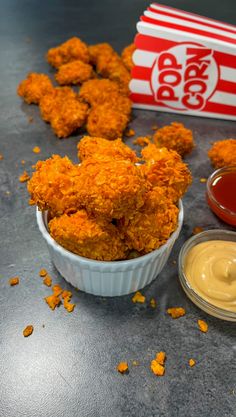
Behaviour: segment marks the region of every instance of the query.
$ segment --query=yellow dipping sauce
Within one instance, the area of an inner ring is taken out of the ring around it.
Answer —
[[[216,306],[229,311],[236,312],[236,243],[231,241],[215,240],[200,243],[190,249],[185,258],[184,273],[191,287],[197,294],[208,302]]]

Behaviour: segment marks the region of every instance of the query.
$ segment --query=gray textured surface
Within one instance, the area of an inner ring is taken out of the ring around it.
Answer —
[[[35,209],[27,205],[28,198],[25,185],[17,181],[24,168],[20,162],[24,158],[26,171],[31,172],[31,166],[40,157],[31,151],[36,144],[42,148],[40,158],[47,158],[53,153],[66,154],[76,161],[76,145],[79,135],[62,141],[55,138],[49,127],[40,120],[37,107],[24,105],[15,93],[17,84],[31,70],[53,73],[42,57],[48,48],[77,33],[88,43],[108,41],[118,50],[129,43],[135,32],[135,23],[148,3],[138,0],[113,2],[105,1],[44,1],[0,1],[0,75],[0,107],[1,129],[0,153],[4,154],[4,160],[0,162],[0,270],[1,274],[0,291],[0,417],[63,417],[109,417],[153,417],[161,416],[232,417],[236,415],[236,337],[235,324],[220,321],[204,314],[187,299],[180,287],[175,263],[181,245],[191,235],[194,225],[206,228],[227,227],[210,212],[205,201],[205,185],[199,182],[200,177],[206,177],[213,171],[205,155],[211,141],[236,136],[236,125],[231,122],[184,117],[135,110],[132,126],[138,135],[150,134],[152,124],[163,125],[174,120],[182,121],[193,130],[197,146],[187,160],[194,176],[193,184],[184,200],[185,218],[183,229],[169,261],[159,278],[143,291],[149,301],[152,296],[157,299],[158,307],[154,312],[146,305],[133,305],[130,296],[113,299],[95,297],[73,290],[76,309],[70,316],[62,307],[52,313],[42,299],[51,291],[41,283],[38,272],[41,267],[46,267],[56,282],[70,289],[51,264],[45,244],[36,226]],[[179,1],[165,3],[234,23],[236,9],[234,0],[195,2]],[[167,351],[166,376],[157,379],[149,370],[150,361],[158,350]],[[176,322],[165,314],[166,307],[180,304],[187,309],[187,315]],[[141,366],[131,367],[129,375],[123,376],[116,372],[115,367],[120,360],[138,360]],[[199,318],[206,319],[210,327],[207,334],[200,333],[196,323]],[[29,339],[22,338],[22,329],[31,322],[36,330]],[[20,275],[20,285],[11,289],[8,284],[8,278],[15,275]],[[192,370],[187,364],[189,357],[196,358],[197,364]],[[33,122],[29,124],[28,117],[33,117]]]

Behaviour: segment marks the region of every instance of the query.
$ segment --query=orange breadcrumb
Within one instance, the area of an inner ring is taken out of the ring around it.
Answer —
[[[213,145],[208,152],[208,157],[210,158],[212,165],[216,168],[220,168],[226,166],[236,165],[236,139],[225,139],[225,140],[214,142]]]
[[[159,363],[159,364],[164,365],[166,358],[166,353],[162,351],[161,351],[157,353],[156,356],[155,360]]]
[[[26,79],[21,82],[18,87],[17,91],[18,95],[22,97],[28,104],[38,104],[41,98],[46,94],[52,91],[53,90],[53,86],[48,76],[44,74],[33,73],[29,73]]]
[[[21,160],[21,164],[24,165],[25,165],[25,160]]]
[[[118,372],[123,373],[121,374],[127,373],[129,368],[128,367],[128,363],[126,362],[120,362],[117,366],[117,368],[116,368]]]
[[[89,63],[89,51],[87,45],[78,38],[77,37],[73,37],[58,46],[50,49],[47,54],[47,60],[53,67],[58,68],[62,65],[68,63],[72,61],[79,60],[83,61],[85,63]]]
[[[37,154],[41,152],[41,151],[40,147],[36,146],[33,148],[33,152]]]
[[[134,360],[132,362],[133,367],[134,366],[139,366],[140,363],[138,361]]]
[[[10,286],[14,286],[19,284],[19,277],[15,276],[17,277],[13,277],[9,279],[9,282]]]
[[[144,303],[146,299],[146,297],[145,296],[140,293],[142,292],[137,291],[133,297],[132,298],[132,302],[135,303]]]
[[[163,376],[165,372],[165,367],[159,363],[155,359],[151,361],[151,366],[150,366],[153,373],[158,376]]]
[[[56,297],[60,296],[62,294],[63,290],[60,286],[60,285],[57,284],[52,287],[53,293]]]
[[[22,183],[29,181],[30,177],[29,174],[25,171],[24,170],[23,175],[22,173],[19,177],[19,181]]]
[[[0,160],[3,160],[4,158],[2,154],[0,154]]]
[[[207,181],[207,179],[205,178],[200,178],[200,182],[202,183],[206,183]]]
[[[194,227],[192,232],[193,234],[194,235],[195,235],[202,232],[204,229],[202,227],[198,226]]]
[[[78,150],[78,156],[81,161],[87,158],[92,157],[96,158],[99,155],[108,156],[115,159],[126,159],[132,162],[138,162],[139,158],[138,158],[133,150],[123,143],[121,139],[116,139],[112,141],[102,138],[96,137],[84,136],[80,141],[77,146]]]
[[[43,268],[39,271],[39,276],[41,277],[45,277],[47,274],[47,270]]]
[[[55,77],[58,83],[61,85],[80,84],[88,80],[93,77],[93,70],[92,66],[80,60],[76,60],[60,66],[58,71]]]
[[[190,360],[189,358],[189,362],[188,362],[190,366],[191,367],[195,366],[196,362],[195,360],[191,358]]]
[[[69,302],[72,297],[72,293],[71,292],[67,290],[63,290],[62,294],[61,295],[61,296],[64,300],[66,297]]]
[[[157,125],[153,125],[152,128],[152,130],[158,130],[158,126]]]
[[[69,302],[70,301],[70,297],[66,297],[64,298],[64,302],[63,304],[65,309],[69,312],[73,312],[75,306],[76,305]]]
[[[198,326],[201,331],[202,332],[206,333],[208,330],[208,325],[205,321],[201,320],[198,320]]]
[[[191,130],[186,128],[182,123],[172,122],[170,126],[165,126],[157,130],[153,137],[154,142],[157,147],[166,147],[167,149],[171,149],[176,151],[182,156],[183,156],[191,152],[194,146],[193,135]]]
[[[24,337],[28,337],[29,336],[33,333],[34,327],[32,325],[28,325],[23,331],[23,333]]]
[[[150,137],[149,139],[146,135],[145,137],[139,137],[133,140],[133,144],[138,145],[143,147],[150,144]]]
[[[121,58],[124,64],[130,72],[134,65],[132,58],[132,56],[134,52],[136,49],[136,47],[134,43],[131,44],[127,46],[123,49],[121,54]]]
[[[150,301],[150,306],[154,309],[155,309],[157,304],[155,299],[153,297]]]
[[[52,285],[52,278],[48,275],[46,275],[43,280],[43,284],[49,287]]]
[[[169,308],[167,309],[167,313],[174,319],[184,316],[186,313],[185,309],[181,307],[172,307],[174,308]]]
[[[125,131],[125,136],[127,137],[131,137],[135,135],[135,131],[133,129],[129,129]]]
[[[44,299],[50,308],[53,310],[58,306],[61,302],[60,298],[54,294],[53,294],[49,296],[44,298]]]

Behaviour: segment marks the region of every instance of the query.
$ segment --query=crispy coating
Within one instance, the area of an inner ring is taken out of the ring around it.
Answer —
[[[117,366],[116,368],[118,372],[121,372],[119,373],[123,374],[127,373],[129,369],[128,367],[128,363],[126,362],[120,362]]]
[[[46,277],[47,273],[48,274],[46,269],[42,268],[39,272],[39,276],[42,277]]]
[[[88,114],[88,105],[80,101],[77,96],[75,92],[69,87],[59,87],[54,89],[51,93],[44,96],[40,102],[40,109],[42,117],[46,122],[50,122],[53,129],[55,133],[59,138],[63,138],[67,137],[85,124]]]
[[[70,300],[67,296],[66,298],[65,296],[63,304],[65,309],[70,313],[71,311],[72,313],[75,307],[75,304],[71,303],[70,304]]]
[[[18,285],[20,281],[18,276],[16,276],[9,279],[9,285],[12,286]]]
[[[22,173],[19,177],[19,181],[22,183],[27,182],[30,178],[29,174],[25,171],[24,170],[23,175]]]
[[[236,165],[236,139],[226,139],[224,140],[215,142],[208,152],[208,155],[211,161],[212,165],[216,168],[220,168],[226,166]]]
[[[50,275],[47,274],[44,278],[43,280],[43,284],[49,287],[52,285],[52,277],[51,279]]]
[[[164,365],[164,364],[166,360],[166,353],[162,351],[161,351],[157,353],[156,356],[155,360],[159,363],[159,364]]]
[[[117,83],[122,91],[122,94],[129,95],[129,83],[131,78],[129,72],[125,66],[122,60],[119,56],[109,44],[99,44],[90,47],[90,54],[92,62],[96,65],[96,70],[102,77],[111,79]]]
[[[98,260],[109,261],[121,259],[125,257],[125,245],[117,232],[117,228],[112,224],[107,223],[109,222],[99,219],[90,218],[84,209],[79,211],[69,216],[65,214],[57,218],[53,218],[49,223],[49,230],[52,237],[61,245],[72,252],[84,257]]]
[[[52,310],[56,310],[54,309],[59,306],[61,302],[60,298],[54,294],[53,294],[49,296],[44,298],[45,301]]]
[[[80,84],[88,80],[93,77],[93,69],[91,65],[87,64],[80,60],[76,60],[60,66],[57,73],[56,73],[55,77],[58,83],[61,85]]]
[[[182,156],[186,156],[185,155],[191,152],[194,146],[193,135],[191,130],[186,128],[182,123],[172,122],[171,124],[163,127],[157,130],[153,137],[154,142],[158,148],[164,147],[174,150]]]
[[[53,155],[51,158],[45,161],[38,161],[36,165],[36,172],[34,172],[28,184],[28,190],[31,195],[31,199],[36,203],[41,210],[50,210],[55,215],[59,215],[63,213],[68,209],[77,208],[77,199],[74,188],[75,188],[75,183],[79,175],[80,168],[71,162],[68,157],[61,158],[59,155]]]
[[[128,160],[116,160],[106,156],[96,159],[92,157],[84,160],[80,166],[80,175],[77,180],[76,187],[78,191],[78,200],[88,213],[98,217],[102,217],[107,220],[112,219],[118,219],[124,216],[129,217],[144,204],[144,195],[147,189],[147,185],[141,171],[132,163]]]
[[[141,304],[145,303],[146,299],[146,297],[139,291],[138,290],[132,298],[132,302],[135,303],[143,303]]]
[[[170,236],[172,232],[176,229],[178,221],[178,213],[179,211],[175,204],[173,204],[171,200],[165,196],[165,191],[160,187],[155,187],[154,190],[147,192],[145,202],[142,208],[134,213],[132,217],[128,221],[125,219],[121,219],[119,223],[120,232],[124,234],[126,243],[127,243],[129,249],[134,249],[143,254],[148,253],[158,248],[166,242]]]
[[[28,325],[23,331],[23,336],[26,337],[30,336],[33,332],[34,331],[34,327],[32,325]]]
[[[201,331],[201,332],[205,333],[208,332],[208,324],[203,320],[198,320],[198,326]]]
[[[24,99],[26,103],[31,104],[38,104],[41,98],[46,94],[52,91],[53,90],[53,86],[48,76],[44,74],[33,73],[29,73],[26,79],[22,81],[21,82],[18,87],[17,91],[18,95]]]
[[[129,120],[128,116],[110,107],[109,104],[103,104],[91,109],[87,121],[87,130],[90,136],[101,137],[111,140],[115,139],[122,136],[122,134],[125,129],[127,125]]]
[[[165,188],[166,194],[173,202],[177,202],[182,197],[186,191],[188,186],[191,184],[192,180],[191,174],[186,164],[182,161],[181,157],[177,152],[163,148],[157,148],[154,144],[150,144],[141,151],[144,160],[148,163],[141,166],[141,168],[148,181],[154,186],[160,186]]]
[[[195,360],[191,358],[191,360],[190,358],[188,362],[190,367],[191,367],[195,366],[196,362]]]
[[[93,156],[95,159],[96,155],[101,155],[114,158],[115,159],[121,159],[119,160],[125,159],[129,160],[135,163],[139,160],[134,151],[122,142],[120,138],[110,141],[106,139],[97,137],[84,136],[80,141],[77,146],[78,150],[78,156],[81,161],[88,158]]]
[[[58,112],[54,111],[51,120],[51,126],[55,134],[60,138],[65,138],[69,136],[74,132],[84,125],[87,119],[88,113],[88,107],[86,103],[82,103],[76,98],[71,98],[64,102],[63,101],[57,111]]]
[[[53,90],[49,93],[43,96],[39,104],[41,115],[44,121],[49,122],[50,122],[53,116],[53,113],[57,113],[60,109],[62,105],[62,103],[68,100],[76,98],[76,93],[69,87],[56,87],[58,88],[53,88]]]
[[[123,49],[121,54],[121,58],[124,64],[129,71],[131,71],[134,65],[132,58],[132,56],[134,52],[136,49],[136,47],[134,43],[131,44],[127,46]]]
[[[89,63],[89,55],[88,46],[77,37],[73,37],[60,45],[56,47],[49,49],[47,56],[48,61],[53,67],[58,68],[62,65],[76,60],[80,60],[85,63]]]
[[[163,376],[165,372],[165,367],[159,363],[158,363],[156,359],[155,359],[151,361],[151,363],[150,367],[153,373],[158,376]]]

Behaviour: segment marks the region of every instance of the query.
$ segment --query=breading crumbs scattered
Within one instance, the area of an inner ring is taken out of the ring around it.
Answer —
[[[44,298],[44,299],[50,308],[53,310],[58,306],[61,302],[60,298],[58,297],[54,294],[53,294],[49,296]]]
[[[49,287],[52,285],[52,277],[51,279],[50,275],[47,274],[44,278],[43,280],[43,284]]]
[[[4,158],[2,154],[0,154],[0,160],[3,160]]]
[[[37,154],[41,152],[41,148],[37,146],[36,146],[33,148],[33,152]]]
[[[190,367],[191,367],[195,366],[196,362],[195,360],[191,358],[190,360],[189,358],[189,362],[188,362]]]
[[[25,171],[24,170],[23,175],[22,173],[19,177],[19,181],[22,183],[27,182],[30,178],[29,174]]]
[[[181,307],[172,307],[174,308],[169,308],[167,309],[167,313],[174,319],[184,316],[186,313],[185,309]]]
[[[64,300],[64,304],[63,302],[64,307],[68,312],[72,312],[74,310],[75,304],[73,304],[69,302],[70,300],[70,298],[69,297],[65,297]]]
[[[34,327],[32,325],[28,325],[23,331],[23,333],[24,337],[28,337],[29,336],[33,333]]]
[[[146,299],[146,297],[145,296],[140,293],[142,292],[137,291],[133,297],[132,298],[132,302],[135,303],[144,303]]]
[[[163,376],[165,372],[165,368],[164,366],[160,364],[159,364],[155,359],[151,361],[151,366],[150,366],[153,373],[158,376]]]
[[[125,131],[125,136],[127,137],[131,137],[135,135],[135,130],[131,129],[127,129],[129,130]]]
[[[206,333],[208,330],[208,325],[205,321],[201,320],[198,320],[198,326],[201,331],[202,332]]]
[[[144,137],[139,137],[133,140],[133,144],[138,145],[143,147],[149,144],[150,142],[150,137],[146,136]]]
[[[140,363],[138,361],[134,360],[132,362],[133,367],[134,366],[139,366]]]
[[[163,351],[161,351],[157,353],[156,356],[155,360],[159,363],[159,364],[164,365],[166,358],[166,353]]]
[[[62,294],[63,290],[60,286],[60,285],[57,284],[52,287],[53,292],[56,297],[60,296]]]
[[[72,293],[71,292],[67,290],[63,290],[62,295],[61,293],[61,297],[64,299],[67,298],[68,300],[69,302],[72,296]]]
[[[153,297],[150,301],[150,306],[154,309],[155,309],[157,304],[155,299]]]
[[[42,277],[44,277],[48,274],[46,269],[42,268],[39,272],[39,276]]]
[[[205,178],[200,178],[200,183],[206,183],[207,181],[207,179]]]
[[[193,228],[192,234],[195,235],[202,232],[204,229],[202,227],[198,226],[197,226]]]
[[[25,160],[21,160],[21,164],[24,165],[25,165]]]
[[[122,374],[127,373],[128,369],[129,369],[128,367],[128,363],[126,362],[120,362],[117,366],[117,368],[116,368],[118,372],[120,372]]]
[[[35,205],[35,203],[33,199],[29,199],[28,202],[29,205]]]
[[[152,128],[152,130],[158,130],[158,126],[157,125],[153,125]]]
[[[9,282],[10,286],[14,286],[19,284],[19,277],[17,276],[15,277],[13,277],[9,279]]]
[[[28,118],[28,123],[32,123],[33,121],[33,117],[31,116],[29,117]]]

